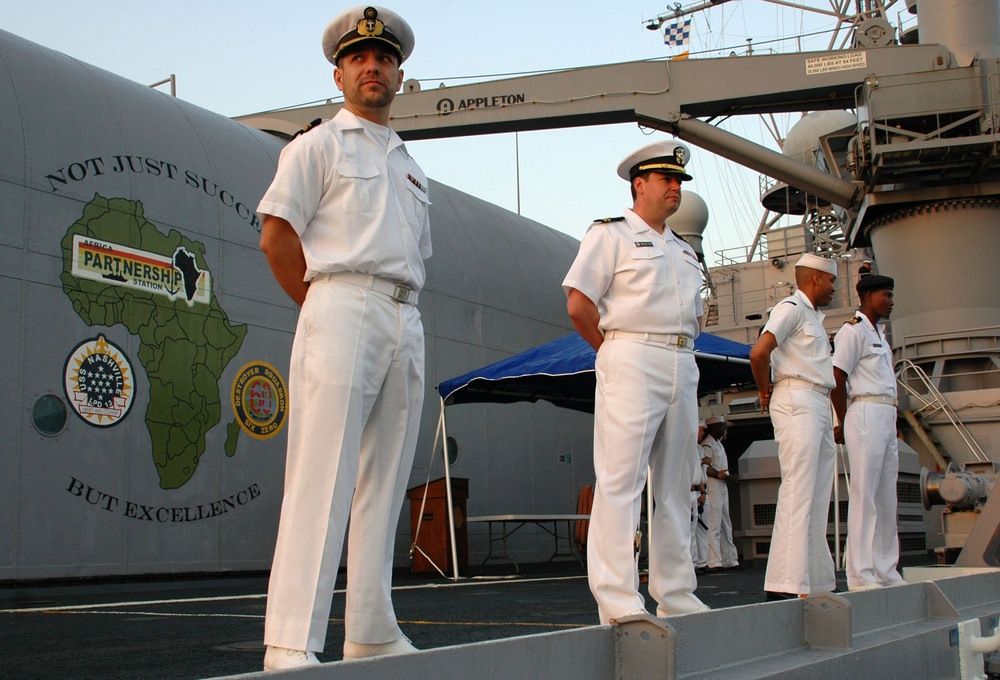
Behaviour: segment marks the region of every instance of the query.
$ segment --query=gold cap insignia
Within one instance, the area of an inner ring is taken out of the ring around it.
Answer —
[[[384,33],[385,26],[383,22],[377,18],[378,13],[375,7],[367,7],[364,11],[364,17],[357,23],[357,31],[360,36],[371,37],[380,36]]]

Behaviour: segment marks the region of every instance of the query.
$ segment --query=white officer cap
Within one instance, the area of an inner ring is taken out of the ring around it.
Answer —
[[[690,152],[687,146],[682,143],[673,140],[657,142],[642,147],[621,161],[617,169],[618,176],[629,182],[642,172],[653,171],[678,177],[681,181],[689,181],[693,178],[685,172],[685,167],[690,157]]]
[[[717,424],[723,424],[726,422],[723,416],[710,416],[704,420],[706,425]]]
[[[836,262],[831,259],[818,256],[810,253],[807,253],[802,255],[795,265],[796,268],[801,267],[805,267],[814,269],[825,272],[834,276],[837,276],[838,271]]]
[[[341,13],[326,26],[322,41],[323,51],[327,59],[335,65],[340,54],[345,48],[367,40],[379,41],[391,46],[398,55],[401,63],[412,53],[415,41],[412,29],[399,15],[387,9],[377,6],[359,6]]]

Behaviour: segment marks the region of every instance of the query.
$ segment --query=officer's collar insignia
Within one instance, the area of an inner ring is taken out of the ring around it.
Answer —
[[[364,18],[359,21],[357,25],[357,31],[360,36],[369,37],[374,37],[381,36],[385,30],[385,26],[383,22],[377,18],[378,10],[373,7],[367,7],[364,11]]]

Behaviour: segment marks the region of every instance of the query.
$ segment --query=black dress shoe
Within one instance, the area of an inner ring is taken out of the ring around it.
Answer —
[[[792,599],[796,599],[800,596],[796,595],[798,594],[775,591],[765,591],[766,601],[779,601]]]
[[[746,569],[744,568],[746,567],[742,564],[738,564],[733,566],[724,568],[728,571],[737,570],[737,571]]]

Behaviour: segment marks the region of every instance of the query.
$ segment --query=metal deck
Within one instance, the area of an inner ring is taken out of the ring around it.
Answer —
[[[635,677],[672,678],[877,678],[959,678],[959,622],[980,619],[985,634],[1000,614],[1000,572],[988,571],[877,591],[841,594],[807,600],[763,603],[763,568],[699,576],[699,595],[715,611],[670,619],[665,627],[642,620],[617,626],[596,626],[596,608],[580,569],[563,566],[537,570],[530,577],[466,579],[456,583],[414,578],[398,580],[393,597],[402,628],[422,652],[409,656],[333,664],[285,674],[301,678],[407,678],[574,679]],[[162,582],[0,587],[0,653],[6,678],[169,678],[174,680],[255,674],[261,669],[265,581],[263,576]],[[343,638],[343,619],[332,618],[323,662],[339,661]],[[337,590],[332,611],[335,618],[343,611],[343,590]],[[930,570],[933,577],[957,573]]]

